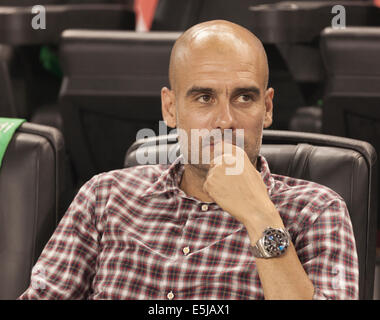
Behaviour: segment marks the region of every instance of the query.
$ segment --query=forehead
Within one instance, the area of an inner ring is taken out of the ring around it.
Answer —
[[[239,49],[223,46],[221,47],[214,44],[214,46],[209,46],[195,49],[187,52],[179,65],[176,76],[177,88],[180,91],[185,91],[192,86],[205,86],[214,88],[223,87],[227,87],[231,88],[236,87],[252,86],[261,87],[264,76],[259,55],[253,49],[248,47]]]

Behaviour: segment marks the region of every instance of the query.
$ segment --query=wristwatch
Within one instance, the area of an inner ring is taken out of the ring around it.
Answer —
[[[257,258],[270,258],[277,257],[285,253],[288,247],[291,240],[290,234],[286,229],[280,228],[275,228],[269,227],[264,230],[263,235],[257,242],[256,244],[251,246],[251,251],[253,255]]]

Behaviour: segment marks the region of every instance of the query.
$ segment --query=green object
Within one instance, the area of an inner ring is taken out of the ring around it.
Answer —
[[[56,76],[60,78],[64,77],[63,76],[63,73],[60,64],[58,56],[52,49],[45,45],[41,47],[40,52],[40,61],[45,69]]]
[[[0,169],[1,167],[3,158],[9,143],[18,127],[24,122],[26,121],[25,119],[9,118],[0,118]]]

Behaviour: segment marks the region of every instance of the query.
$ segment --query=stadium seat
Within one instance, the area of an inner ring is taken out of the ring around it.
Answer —
[[[64,74],[64,78],[60,94],[65,138],[75,168],[79,183],[87,180],[97,173],[122,167],[126,149],[135,141],[137,131],[142,128],[158,129],[158,123],[161,118],[161,104],[160,91],[163,86],[169,86],[168,79],[168,67],[171,48],[180,33],[143,32],[78,30],[67,30],[62,34],[61,51],[61,57]]]
[[[66,184],[64,173],[64,144],[62,135],[57,129],[25,122],[21,125],[12,138],[5,153],[0,171],[0,295],[0,299],[15,299],[24,291],[29,284],[31,270],[47,241],[55,229],[66,208],[65,188]]]
[[[377,195],[377,182],[375,178],[377,169],[375,149],[368,143],[363,141],[321,134],[274,130],[264,130],[263,141],[261,152],[267,159],[272,173],[285,175],[316,182],[331,188],[343,197],[348,207],[352,222],[359,260],[359,291],[360,299],[372,299],[374,286],[376,229]],[[164,153],[161,158],[173,159],[173,152],[178,154],[179,148],[175,134],[165,136],[153,137],[136,141],[127,151],[124,166],[128,167],[139,165],[137,161],[137,154],[145,152],[154,155],[158,160],[160,151]]]
[[[0,117],[11,117],[16,114],[14,97],[14,93],[13,93],[9,70],[12,53],[12,48],[8,46],[2,45],[0,43]]]
[[[278,1],[268,4],[254,5],[250,6],[251,18],[249,28],[261,39],[266,46],[272,45],[276,47],[284,61],[292,77],[291,81],[296,82],[306,104],[297,107],[311,106],[315,109],[320,108],[326,76],[319,47],[319,39],[321,31],[335,22],[341,23],[336,28],[342,27],[343,19],[333,19],[343,12],[340,7],[344,6],[347,17],[344,21],[347,26],[380,26],[380,8],[375,7],[372,1],[347,1],[343,2],[319,1]],[[300,113],[304,115],[312,109],[303,109],[292,114],[290,130],[298,130],[299,126],[304,118]],[[311,124],[307,131],[316,131],[318,123],[313,124],[307,121],[301,127]],[[282,94],[283,88],[279,87],[278,93]],[[315,114],[309,114],[308,121],[312,118]],[[282,111],[281,104],[278,109]]]
[[[237,23],[246,27],[250,26],[250,22],[251,16],[248,8],[255,5],[271,3],[273,0],[241,0],[237,1],[223,0],[194,0],[190,1],[186,0],[160,0],[157,5],[152,26],[152,30],[181,31],[185,30],[197,23],[210,20],[219,19],[223,19]],[[179,13],[173,16],[173,12]]]
[[[380,148],[380,33],[380,27],[353,27],[344,29],[339,29],[326,28],[321,35],[321,50],[325,68],[328,78],[325,93],[323,113],[323,132],[331,134],[364,140],[370,142],[378,152]]]
[[[119,4],[123,2],[119,0],[0,0],[0,6],[24,7],[28,6],[41,5],[52,5],[79,4],[91,4],[100,3],[104,4],[109,3],[117,3]],[[128,1],[128,0],[124,2],[124,3]]]
[[[17,7],[26,6],[43,5],[47,5],[63,3],[68,0],[0,0],[0,6],[8,6]]]
[[[56,54],[61,32],[69,28],[85,28],[134,30],[135,24],[132,0],[126,0],[122,2],[115,0],[110,1],[104,0],[44,0],[40,1],[32,0],[0,0],[0,80],[6,79],[0,82],[0,116],[25,118],[29,121],[52,126],[56,126],[60,129],[61,118],[56,104],[61,83],[61,76],[59,62]],[[45,5],[46,23],[46,29],[35,29],[31,27],[31,22],[36,15],[32,10],[33,5]]]
[[[327,76],[327,82],[324,97],[322,128],[324,133],[368,141],[375,147],[379,158],[380,152],[380,37],[380,27],[348,27],[344,29],[326,28],[321,35],[321,51]]]

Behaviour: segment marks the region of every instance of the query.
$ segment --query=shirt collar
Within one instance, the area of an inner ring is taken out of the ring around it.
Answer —
[[[181,155],[168,167],[164,170],[155,182],[146,190],[145,195],[146,196],[150,195],[167,194],[173,193],[186,195],[179,187],[184,170],[183,160],[183,156]],[[275,182],[272,176],[270,171],[269,166],[264,156],[260,155],[259,154],[257,164],[258,162],[258,170],[259,170],[264,183],[266,186],[270,196],[272,192],[274,187]]]
[[[152,185],[148,188],[144,194],[145,196],[154,195],[176,193],[182,191],[179,187],[183,172],[184,172],[183,157],[181,154],[173,163],[163,170],[161,174]]]

